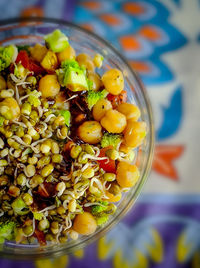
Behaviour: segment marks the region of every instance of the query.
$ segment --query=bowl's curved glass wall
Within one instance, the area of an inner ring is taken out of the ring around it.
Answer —
[[[135,201],[148,175],[151,165],[153,150],[153,128],[151,108],[149,102],[146,92],[139,78],[129,66],[121,55],[109,44],[97,36],[70,23],[65,22],[52,19],[43,19],[24,19],[23,21],[15,19],[4,22],[0,22],[0,45],[7,45],[12,43],[17,44],[33,44],[37,42],[42,43],[44,35],[58,28],[67,35],[72,46],[76,49],[77,53],[84,52],[93,56],[94,54],[99,53],[104,56],[104,66],[101,72],[106,71],[110,67],[119,69],[123,72],[125,79],[125,88],[128,93],[128,101],[137,104],[141,111],[141,120],[143,120],[147,123],[148,133],[144,143],[139,148],[137,156],[137,162],[141,175],[140,179],[137,185],[127,193],[123,197],[119,204],[116,213],[112,216],[107,224],[103,227],[98,229],[94,234],[87,237],[81,237],[76,241],[70,241],[65,244],[41,247],[38,245],[16,245],[15,243],[9,242],[5,243],[0,249],[0,254],[4,256],[19,259],[53,256],[70,252],[84,246],[98,238],[117,223],[125,214]]]

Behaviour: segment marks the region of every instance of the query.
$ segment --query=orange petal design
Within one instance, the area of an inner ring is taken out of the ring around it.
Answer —
[[[37,17],[43,17],[44,15],[43,9],[40,7],[34,6],[33,6],[23,9],[20,15],[22,18]],[[22,22],[19,24],[24,25],[30,25],[33,23],[29,22]],[[38,24],[40,24],[40,22],[35,23]]]
[[[92,31],[94,30],[93,26],[91,24],[87,23],[80,25],[87,30]]]
[[[130,64],[133,69],[137,71],[142,73],[146,73],[150,72],[150,68],[148,64],[144,62],[138,61],[129,61]]]
[[[21,17],[42,17],[44,14],[43,9],[39,7],[35,6],[31,6],[33,7],[24,8],[26,9],[22,10],[21,15]]]
[[[134,36],[130,35],[128,35],[120,37],[119,41],[122,47],[125,51],[136,50],[140,50],[141,46],[139,42]]]
[[[178,176],[177,171],[173,164],[173,161],[178,158],[182,155],[184,150],[184,146],[180,145],[157,145],[155,149],[153,164],[152,166],[153,170],[160,174],[164,175],[176,181],[178,180]]]
[[[158,31],[158,30],[151,26],[147,25],[143,27],[142,27],[139,32],[139,34],[146,38],[147,39],[151,40],[152,41],[159,40],[161,38],[161,34]]]
[[[93,1],[85,1],[81,3],[81,5],[88,9],[93,10],[98,10],[96,9],[100,8],[101,4],[99,2]]]
[[[120,18],[119,18],[116,16],[112,14],[102,14],[100,17],[100,19],[104,21],[106,23],[112,26],[114,26],[119,25],[121,21]]]
[[[145,12],[145,8],[141,5],[138,3],[125,3],[123,6],[123,10],[127,13],[131,14],[132,15],[139,15]]]

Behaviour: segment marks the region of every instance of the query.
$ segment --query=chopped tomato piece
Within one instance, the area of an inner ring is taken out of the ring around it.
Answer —
[[[87,115],[82,113],[80,114],[78,114],[75,118],[75,122],[80,123],[81,123],[86,119]]]
[[[46,245],[46,241],[44,232],[40,231],[37,229],[35,229],[35,231],[34,235],[38,240],[38,241],[41,246],[44,245],[42,246]]]
[[[115,160],[108,159],[110,160],[105,159],[107,160],[98,160],[98,161],[100,168],[101,168],[105,171],[111,173],[116,173],[116,169]],[[104,157],[106,156],[106,152],[108,149],[112,149],[113,147],[111,146],[107,146],[109,147],[106,147],[100,150],[100,153],[98,157]]]
[[[127,101],[127,92],[124,90],[118,95],[121,102],[122,103]]]
[[[16,61],[16,63],[22,62],[20,63],[22,64],[24,68],[29,69],[30,65],[29,67],[29,58],[28,54],[25,50],[21,50],[18,54]]]
[[[28,70],[33,72],[37,75],[38,74],[44,73],[46,71],[43,68],[31,59],[29,57],[27,51],[23,50],[21,50],[18,54],[16,61],[16,63],[22,62],[20,63],[22,64],[24,68],[28,69]]]
[[[127,101],[127,93],[124,89],[119,95],[113,95],[109,93],[107,97],[107,98],[111,103],[114,109],[115,108],[118,106],[118,105]]]
[[[29,63],[29,70],[35,72],[33,73],[37,75],[45,72],[45,70],[39,65],[32,60],[30,58]]]
[[[76,144],[72,141],[68,141],[64,146],[64,152],[69,151],[72,147],[72,146]]]

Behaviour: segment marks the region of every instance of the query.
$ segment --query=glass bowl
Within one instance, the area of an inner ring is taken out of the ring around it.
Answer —
[[[84,52],[93,55],[100,52],[104,57],[104,66],[101,72],[108,70],[107,66],[120,69],[124,73],[125,83],[125,88],[127,91],[128,97],[128,101],[132,103],[136,103],[139,107],[141,111],[141,119],[147,123],[148,133],[143,144],[139,148],[137,151],[137,157],[136,161],[141,174],[139,181],[135,187],[125,194],[123,196],[114,215],[112,215],[106,225],[97,229],[95,233],[89,236],[82,236],[76,241],[69,241],[64,244],[43,246],[35,245],[30,245],[16,244],[13,242],[7,242],[0,246],[0,255],[7,258],[24,259],[32,259],[46,257],[54,257],[71,252],[85,246],[104,235],[109,229],[113,228],[116,223],[125,215],[135,202],[147,178],[151,165],[152,161],[154,140],[152,114],[150,103],[147,94],[141,81],[138,76],[130,67],[118,51],[107,42],[98,36],[74,24],[64,21],[54,19],[40,18],[29,18],[25,19],[12,19],[0,22],[0,45],[18,44],[33,44],[37,42],[43,42],[42,36],[58,28],[68,36],[70,42],[77,52],[77,53]]]

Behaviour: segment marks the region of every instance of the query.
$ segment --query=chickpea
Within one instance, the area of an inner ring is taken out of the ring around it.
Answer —
[[[95,144],[99,142],[100,142],[102,135],[102,129],[100,124],[98,123],[100,122],[92,121],[86,121],[81,125],[79,126],[78,131],[78,135],[80,138],[82,140],[87,143],[91,144]]]
[[[117,69],[109,69],[102,77],[102,81],[104,85],[106,90],[110,93],[114,95],[117,95],[121,93],[121,92],[124,88],[124,80],[123,75],[121,71]]]
[[[5,98],[1,103],[0,101],[0,112],[6,119],[11,120],[17,118],[20,114],[20,108],[17,102],[14,98],[10,97],[7,97],[9,98]]]
[[[46,71],[51,73],[54,72],[58,65],[58,63],[56,55],[53,51],[49,50],[48,50],[41,62],[40,65],[41,63],[41,65]]]
[[[55,75],[45,75],[45,76],[41,78],[39,82],[39,86],[38,90],[41,91],[43,97],[46,98],[50,97],[54,97],[59,93],[60,89],[60,85],[57,79],[57,76]]]
[[[88,77],[88,79],[92,81],[93,83],[93,87],[91,88],[95,91],[98,91],[102,84],[101,80],[98,74],[97,73],[89,72]]]
[[[124,131],[124,135],[125,145],[128,145],[126,146],[134,148],[138,146],[142,143],[144,138],[146,135],[146,123],[144,122],[137,122],[131,121],[130,123],[129,121]]]
[[[97,224],[95,219],[92,215],[92,214],[88,212],[84,212],[83,214],[80,214],[76,216],[74,222],[73,226],[73,230],[80,234],[85,235],[89,235],[95,232],[96,228],[97,228]]]
[[[107,110],[105,114],[101,120],[101,124],[108,132],[113,133],[119,133],[123,132],[126,126],[126,117],[122,114],[116,110]]]
[[[133,150],[131,147],[129,147],[123,143],[121,143],[119,150],[121,152],[125,153],[126,154]]]
[[[104,59],[102,55],[97,53],[94,57],[93,60],[94,63],[97,68],[101,68],[102,67],[103,59]]]
[[[89,71],[95,72],[94,71],[95,67],[92,59],[88,54],[83,53],[79,54],[76,58],[76,59],[80,66],[85,66],[85,68]]]
[[[69,46],[62,51],[58,53],[56,53],[58,60],[61,64],[62,61],[68,60],[75,59],[76,55],[76,53],[73,47],[69,45]]]
[[[40,44],[37,43],[34,47],[32,47],[29,49],[32,57],[33,59],[39,62],[41,62],[48,50],[47,50],[46,46],[44,46]]]
[[[15,93],[16,90],[14,81],[11,79],[10,75],[8,75],[7,80],[7,88],[9,89],[13,89]],[[18,91],[20,95],[23,95],[25,93],[25,89],[20,85],[19,87],[18,85]]]
[[[125,160],[131,163],[131,161],[132,163],[135,157],[135,153],[132,147],[130,147],[126,146],[123,142],[120,146],[119,151],[124,153],[126,154],[124,158],[124,160]]]
[[[96,121],[100,121],[105,114],[108,110],[112,109],[112,105],[111,102],[106,99],[102,99],[98,101],[93,107],[92,113],[94,118]]]
[[[139,170],[138,169],[136,165],[132,165],[126,162],[119,162],[117,166],[117,175],[116,179],[119,185],[124,188],[133,187],[137,182],[140,176]]]
[[[6,89],[6,82],[3,76],[0,76],[0,90]]]
[[[136,121],[138,120],[141,114],[139,109],[136,105],[128,103],[122,103],[118,105],[117,110],[123,114],[125,115],[127,120]]]
[[[106,191],[106,196],[110,199],[105,199],[106,201],[111,202],[117,202],[121,199],[122,195],[121,192],[117,195],[115,195],[111,193],[108,191]]]

